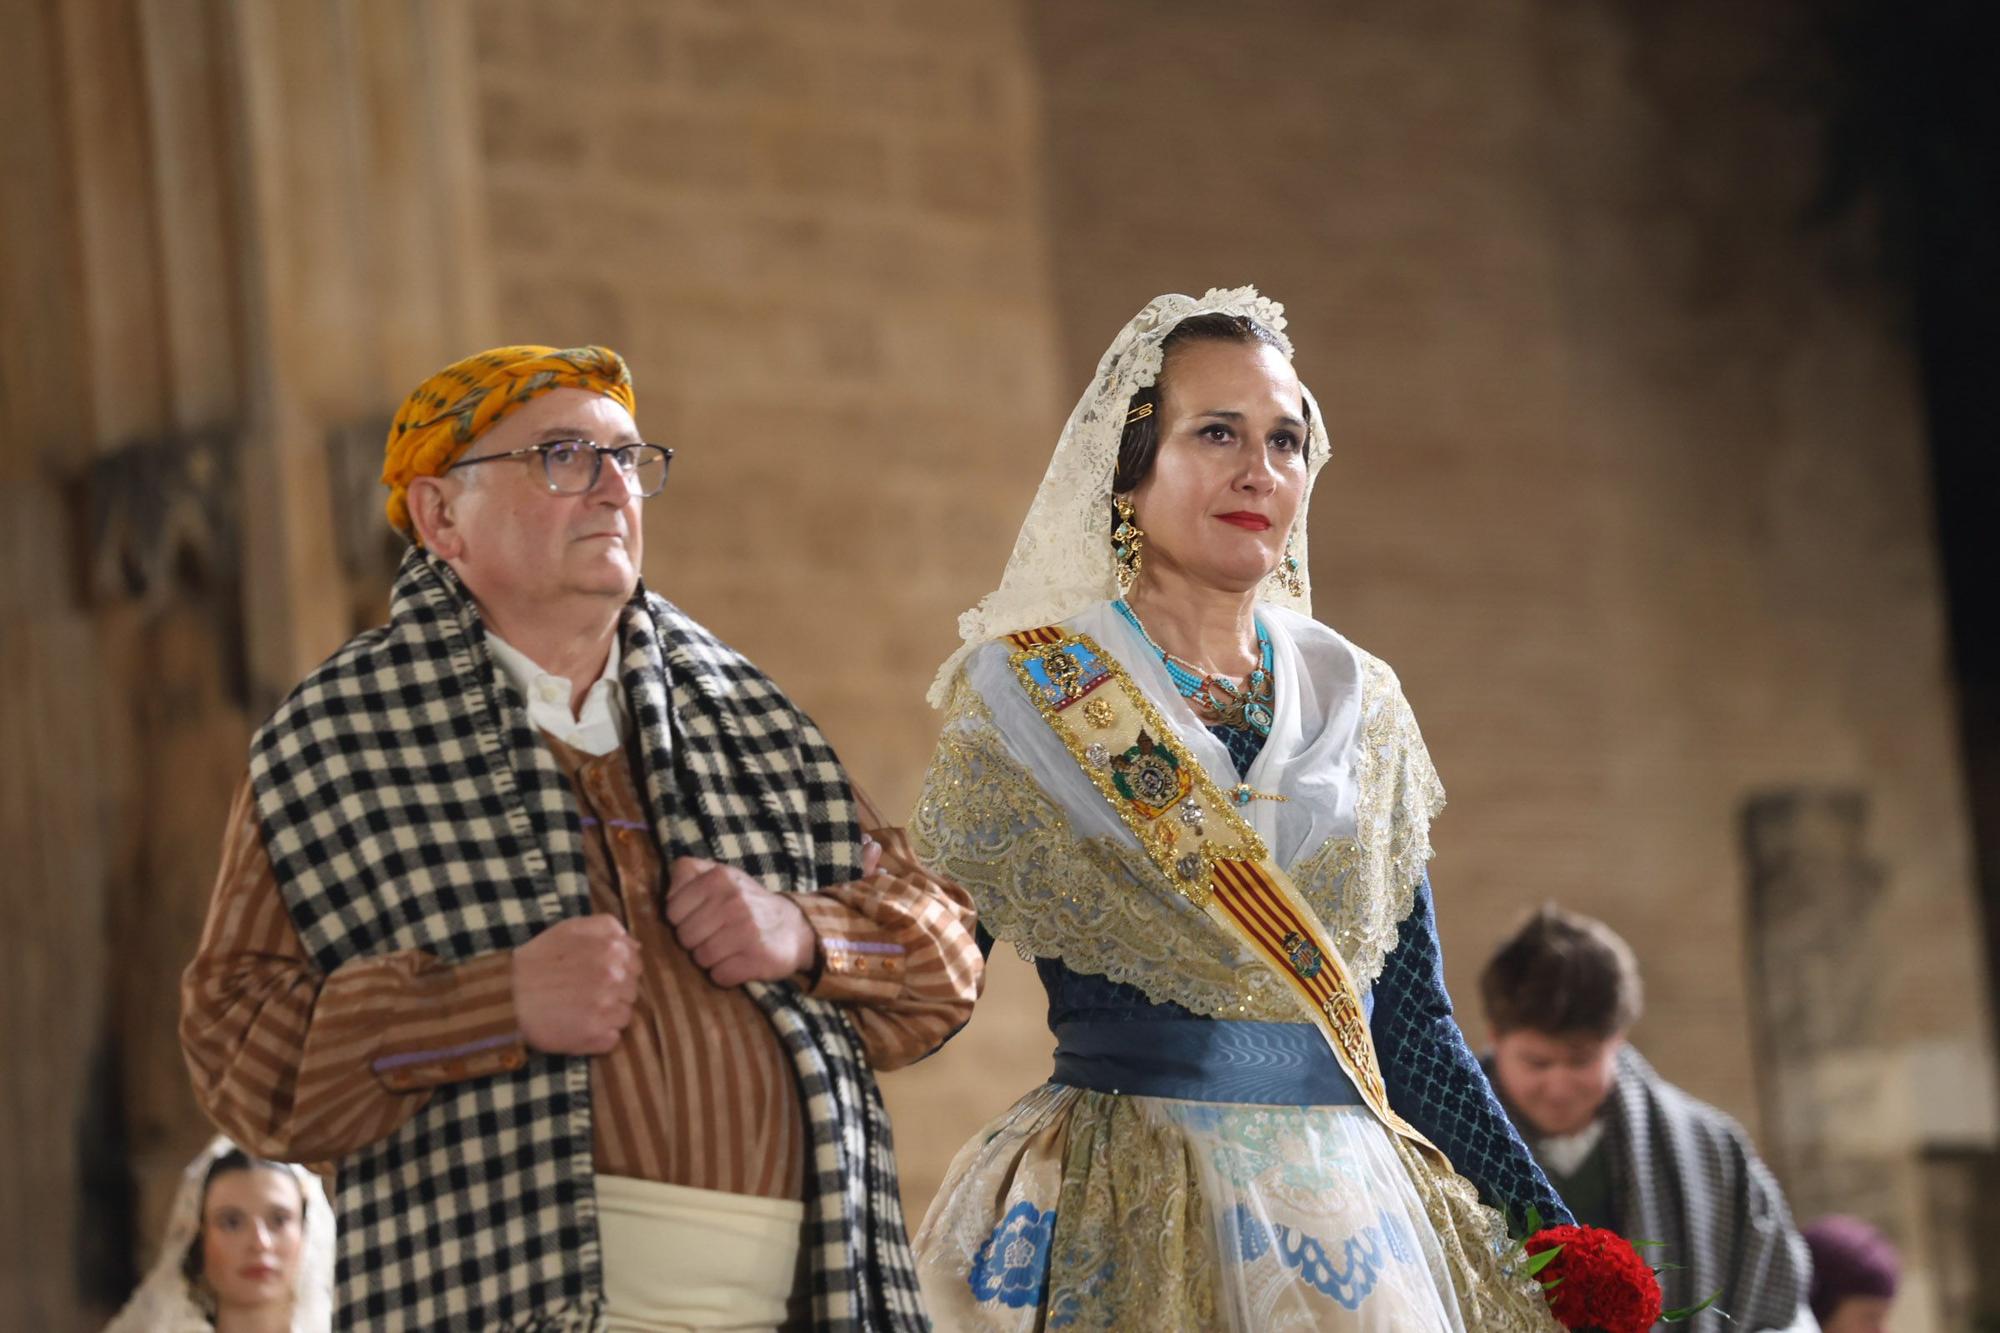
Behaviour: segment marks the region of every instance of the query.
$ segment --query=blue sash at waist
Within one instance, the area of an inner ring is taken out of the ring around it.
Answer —
[[[1364,1105],[1361,1097],[1314,1024],[1166,1019],[1156,1020],[1060,1023],[1055,1030],[1058,1042],[1051,1082],[1093,1091],[1207,1102],[1305,1106]]]

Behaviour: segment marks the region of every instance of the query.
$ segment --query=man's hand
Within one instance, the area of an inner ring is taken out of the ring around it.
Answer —
[[[554,1054],[601,1055],[612,1050],[631,1019],[639,981],[638,947],[615,916],[599,914],[562,920],[514,950],[512,980],[516,1012],[524,1041],[533,1049]]]
[[[665,917],[681,943],[718,986],[733,987],[748,981],[777,981],[810,969],[817,951],[817,935],[801,909],[785,895],[772,892],[738,869],[702,858],[678,857],[670,864]]]

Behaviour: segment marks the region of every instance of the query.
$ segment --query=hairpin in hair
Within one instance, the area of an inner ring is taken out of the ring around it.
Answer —
[[[1154,411],[1154,403],[1148,402],[1129,410],[1126,420],[1128,425],[1151,416]]]

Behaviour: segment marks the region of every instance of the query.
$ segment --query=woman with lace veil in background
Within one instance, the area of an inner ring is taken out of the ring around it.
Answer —
[[[1446,1330],[1485,1333],[1555,1328],[1538,1287],[1511,1269],[1505,1215],[1566,1222],[1568,1215],[1514,1133],[1450,1016],[1426,867],[1442,790],[1393,672],[1309,616],[1306,503],[1329,446],[1320,412],[1295,375],[1281,307],[1247,288],[1154,299],[1115,339],[1067,424],[998,590],[961,618],[962,645],[931,692],[947,719],[914,819],[924,856],[973,892],[984,928],[1036,962],[1058,1042],[1054,1074],[959,1152],[916,1239],[926,1301],[942,1328]]]
[[[105,1333],[327,1333],[331,1326],[333,1267],[333,1218],[319,1179],[304,1167],[252,1157],[226,1138],[217,1137],[188,1165],[176,1194],[155,1265]]]

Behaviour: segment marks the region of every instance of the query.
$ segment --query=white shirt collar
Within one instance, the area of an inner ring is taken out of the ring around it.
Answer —
[[[599,676],[586,693],[580,710],[572,715],[569,705],[573,681],[546,671],[525,654],[488,629],[486,637],[494,659],[519,688],[527,702],[529,720],[534,726],[595,757],[610,753],[621,747],[628,728],[626,705],[617,678],[618,645],[615,638]]]
[[[1575,1175],[1603,1138],[1605,1130],[1604,1122],[1601,1116],[1591,1121],[1584,1129],[1571,1134],[1539,1137],[1534,1144],[1534,1155],[1543,1166],[1567,1177]]]

